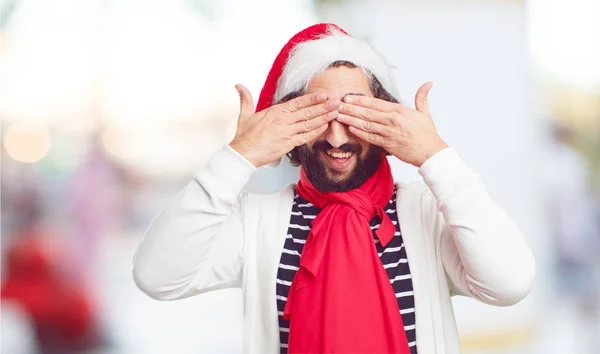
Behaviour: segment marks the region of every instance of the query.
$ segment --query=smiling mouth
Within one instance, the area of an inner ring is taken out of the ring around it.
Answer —
[[[345,159],[349,158],[354,154],[351,152],[333,152],[330,150],[326,152],[328,155],[337,159]]]
[[[335,171],[340,172],[345,172],[349,170],[352,166],[351,162],[355,160],[355,153],[351,152],[347,152],[328,150],[321,154],[325,157],[325,162],[327,166]]]

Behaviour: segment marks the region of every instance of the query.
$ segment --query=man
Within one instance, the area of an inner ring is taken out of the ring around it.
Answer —
[[[133,271],[137,286],[154,299],[171,300],[229,287],[242,287],[244,300],[244,353],[459,353],[460,347],[450,297],[455,294],[468,295],[491,305],[506,306],[520,301],[531,289],[535,271],[532,254],[514,223],[486,193],[480,180],[437,135],[427,104],[428,82],[417,91],[414,110],[396,102],[389,67],[370,46],[352,37],[335,25],[317,24],[298,33],[282,48],[264,84],[255,113],[250,93],[241,85],[236,86],[242,100],[236,137],[197,172],[194,179],[151,224],[137,252]],[[276,162],[287,153],[292,163],[302,165],[299,183],[275,194],[255,195],[241,191],[256,168]],[[418,167],[426,184],[394,184],[386,154]]]

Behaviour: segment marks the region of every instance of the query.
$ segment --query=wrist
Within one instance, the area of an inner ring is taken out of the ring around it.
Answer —
[[[255,167],[258,168],[262,166],[258,161],[253,155],[251,151],[244,146],[245,145],[234,140],[229,144],[229,146]]]
[[[420,168],[425,162],[438,153],[443,150],[449,147],[446,143],[440,140],[440,142],[426,151],[423,155],[422,159],[416,164],[414,165],[418,168]]]

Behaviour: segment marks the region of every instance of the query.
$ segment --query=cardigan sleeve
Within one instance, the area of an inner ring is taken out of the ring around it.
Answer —
[[[525,297],[531,289],[535,275],[535,262],[531,251],[527,244],[523,235],[513,221],[487,193],[481,180],[462,160],[452,148],[447,148],[434,155],[420,167],[419,171],[436,200],[436,207],[443,216],[440,239],[441,254],[443,265],[454,292],[470,296],[490,305],[505,306],[515,304]]]
[[[168,206],[154,218],[147,230],[135,254],[133,268],[133,277],[138,288],[151,297],[160,300],[174,300],[218,289],[241,286],[243,235],[240,211],[240,206],[244,199],[243,188],[256,168],[229,146],[225,146],[212,157],[206,166],[198,171],[191,182],[175,196]]]

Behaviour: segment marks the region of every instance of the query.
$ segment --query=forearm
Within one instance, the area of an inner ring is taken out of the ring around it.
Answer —
[[[239,213],[239,195],[255,168],[238,156],[229,147],[225,147],[214,155],[207,165],[196,173],[193,179],[151,223],[136,253],[134,264],[134,278],[139,288],[154,298],[166,299],[185,297],[215,286],[234,281],[236,276],[243,241]],[[209,268],[219,266],[219,272],[210,272]],[[215,247],[226,254],[214,255]],[[219,243],[228,244],[226,249],[219,248]]]
[[[454,284],[459,290],[487,303],[498,305],[508,305],[518,302],[528,293],[532,285],[535,272],[534,259],[524,237],[514,222],[487,193],[479,177],[463,163],[454,150],[446,149],[426,162],[419,170],[435,197],[438,209],[442,213],[445,223],[441,242],[443,262],[447,273]]]

